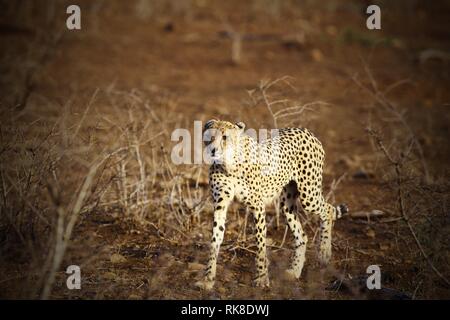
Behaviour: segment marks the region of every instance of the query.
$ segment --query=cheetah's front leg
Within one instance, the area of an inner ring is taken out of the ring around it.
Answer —
[[[214,209],[214,217],[212,238],[210,250],[210,255],[207,266],[205,272],[205,279],[200,281],[196,282],[196,286],[206,290],[211,290],[214,284],[216,275],[216,268],[219,251],[221,245],[224,237],[226,215],[227,209],[232,199],[229,194],[215,192],[213,193]]]
[[[264,204],[256,206],[251,206],[250,209],[254,217],[256,234],[257,244],[258,249],[256,259],[257,273],[257,277],[255,280],[255,285],[259,287],[269,287],[270,285],[268,274],[268,264],[266,250],[266,232],[267,234]]]

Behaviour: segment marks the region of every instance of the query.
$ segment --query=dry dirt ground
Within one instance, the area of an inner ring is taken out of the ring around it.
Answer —
[[[341,299],[392,298],[450,299],[449,235],[449,122],[450,7],[441,1],[375,1],[382,7],[382,30],[369,31],[366,27],[365,1],[208,1],[78,1],[82,11],[82,30],[70,31],[65,28],[66,2],[19,1],[2,3],[1,40],[1,143],[0,298],[107,299]],[[301,213],[302,222],[310,240],[303,275],[299,281],[290,281],[282,276],[291,255],[291,235],[273,207],[268,208],[268,231],[271,289],[253,288],[255,242],[252,236],[252,219],[237,204],[230,208],[225,239],[219,259],[217,284],[212,292],[201,291],[192,284],[200,278],[207,256],[213,216],[207,190],[207,167],[203,165],[176,165],[171,162],[172,132],[179,127],[194,132],[194,122],[215,118],[245,122],[249,128],[274,128],[274,119],[260,95],[266,92],[270,101],[289,100],[272,108],[278,113],[277,126],[307,126],[320,138],[326,151],[324,192],[334,204],[346,202],[353,213],[381,211],[381,217],[345,217],[334,224],[332,263],[326,269],[319,266],[316,255],[317,221]],[[384,290],[367,292],[364,288],[367,266],[380,265]],[[81,290],[67,290],[65,268],[73,264],[81,266]],[[264,85],[282,78],[268,89]]]

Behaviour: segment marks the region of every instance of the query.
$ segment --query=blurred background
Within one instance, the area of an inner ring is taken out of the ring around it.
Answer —
[[[81,10],[81,30],[68,30],[66,25],[68,1],[0,1],[0,35],[2,46],[0,57],[0,297],[43,299],[242,299],[450,299],[449,239],[449,123],[450,6],[447,1],[358,1],[260,0],[240,1],[190,0],[76,1]],[[193,132],[194,120],[205,121],[213,117],[231,121],[244,121],[249,129],[306,126],[320,138],[326,151],[324,194],[333,203],[347,202],[352,213],[335,224],[332,263],[328,268],[319,268],[316,256],[317,221],[301,213],[301,219],[310,240],[304,272],[299,281],[288,281],[280,276],[289,263],[292,238],[275,205],[268,208],[268,232],[271,290],[252,288],[255,246],[252,218],[237,204],[230,208],[225,239],[219,261],[216,289],[210,293],[199,291],[192,284],[201,277],[208,253],[213,213],[208,194],[207,166],[173,164],[171,133],[181,127]],[[365,288],[366,267],[380,264],[383,290],[369,291]],[[366,9],[371,3],[381,7],[381,30],[368,30]],[[66,269],[70,264],[81,267],[81,290],[68,290]]]

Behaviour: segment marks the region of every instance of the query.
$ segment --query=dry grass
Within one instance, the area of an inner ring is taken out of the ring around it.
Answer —
[[[298,11],[325,12],[322,17],[335,16],[339,5],[332,0],[325,11],[309,3],[301,8],[289,2],[269,1],[263,6],[256,2],[249,4],[249,21],[271,19],[273,26],[286,24],[297,33],[305,33],[307,41],[292,51],[279,47],[279,42],[248,43],[247,30],[239,25],[239,18],[230,15],[230,23],[239,31],[231,41],[231,59],[234,65],[230,66],[230,41],[221,43],[208,32],[203,40],[201,30],[223,27],[223,12],[231,8],[209,11],[196,2],[184,6],[180,1],[140,1],[129,7],[118,2],[106,7],[105,3],[86,4],[86,33],[74,34],[51,32],[60,21],[52,18],[66,2],[37,7],[36,2],[9,4],[5,12],[17,12],[23,23],[6,19],[6,23],[20,28],[1,58],[5,70],[0,83],[7,95],[1,97],[0,158],[0,296],[8,298],[124,298],[128,299],[195,298],[324,298],[341,299],[374,297],[361,288],[361,278],[369,264],[381,264],[384,276],[383,283],[414,298],[448,298],[449,261],[448,222],[449,185],[448,172],[442,165],[448,158],[445,134],[448,117],[439,107],[420,113],[420,103],[408,96],[412,86],[420,99],[429,95],[430,89],[419,79],[384,81],[378,78],[403,79],[403,71],[389,70],[367,64],[344,64],[338,56],[348,54],[346,44],[326,47],[336,39],[315,40],[333,29],[314,18],[307,19]],[[235,204],[230,208],[226,235],[220,260],[217,290],[212,293],[200,292],[191,285],[201,274],[208,250],[212,216],[205,166],[174,165],[171,161],[171,132],[176,128],[192,128],[193,121],[219,115],[225,119],[245,121],[251,127],[279,128],[289,126],[311,126],[324,142],[327,152],[324,187],[326,198],[335,203],[348,201],[352,210],[364,212],[378,210],[384,214],[366,219],[349,217],[337,222],[335,228],[333,265],[326,269],[318,268],[316,256],[317,224],[313,218],[300,214],[310,241],[304,275],[301,282],[289,282],[279,276],[288,264],[291,238],[275,203],[268,211],[272,290],[264,291],[251,287],[255,243],[249,213]],[[65,286],[65,267],[71,264],[81,265],[82,291],[68,291]],[[436,105],[447,98],[440,76],[431,80],[437,91]],[[301,62],[301,77],[278,77],[291,71],[286,62]],[[100,57],[96,42],[111,44],[111,56]],[[124,26],[126,38],[116,37],[117,25]],[[312,51],[325,53],[319,62],[309,56]],[[382,52],[391,59],[398,59],[389,47]],[[159,29],[173,22],[175,32]],[[114,60],[118,52],[127,52],[126,58]],[[138,18],[127,24],[126,13]],[[249,27],[250,34],[259,32],[259,28]],[[369,57],[376,46],[362,53]],[[154,63],[155,68],[145,70],[147,63]],[[202,58],[210,64],[197,64]],[[364,135],[364,128],[369,128],[370,135]],[[110,74],[121,75],[112,80]],[[360,5],[348,5],[356,10]],[[183,42],[187,38],[198,41]]]

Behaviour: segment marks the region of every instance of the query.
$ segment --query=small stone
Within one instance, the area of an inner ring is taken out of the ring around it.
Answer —
[[[332,36],[336,36],[338,34],[338,30],[334,25],[330,25],[326,27],[326,31],[328,35]]]
[[[116,253],[111,255],[110,260],[113,264],[117,264],[121,263],[126,262],[126,258],[120,254]]]
[[[226,289],[222,286],[219,286],[217,289],[218,292],[223,295],[226,293]]]
[[[374,230],[373,229],[369,229],[366,231],[366,235],[370,238],[375,238],[376,234]]]
[[[205,265],[203,264],[198,263],[194,262],[190,262],[192,263],[188,263],[188,270],[194,271],[198,271],[203,270],[205,269]]]
[[[369,174],[365,171],[361,169],[357,170],[353,175],[353,178],[358,179],[369,179]]]
[[[115,273],[111,272],[107,272],[103,274],[103,278],[108,280],[112,280],[116,279],[117,275]]]
[[[322,61],[324,57],[322,52],[318,49],[312,49],[310,53],[313,60],[317,62],[321,62]]]

